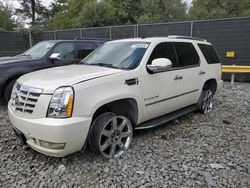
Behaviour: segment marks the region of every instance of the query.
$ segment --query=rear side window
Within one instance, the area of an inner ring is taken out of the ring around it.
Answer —
[[[77,43],[75,44],[78,58],[79,59],[81,60],[91,53],[97,46],[91,43],[85,42],[83,43]]]
[[[213,64],[220,63],[220,60],[218,56],[216,51],[215,50],[213,46],[204,44],[198,44],[198,45],[204,56],[208,64]]]
[[[179,65],[180,67],[184,67],[198,65],[200,60],[195,48],[194,47],[192,43],[189,43],[178,42],[174,43],[179,59]]]

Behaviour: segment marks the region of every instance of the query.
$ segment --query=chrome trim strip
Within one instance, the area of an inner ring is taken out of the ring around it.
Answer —
[[[162,102],[176,98],[182,96],[195,92],[199,91],[199,89],[197,89],[187,92],[177,95],[163,99],[155,101],[150,103],[146,103],[145,106],[148,106],[156,104]]]
[[[20,90],[25,91],[29,93],[34,93],[41,94],[43,90],[43,89],[36,88],[23,85],[22,84]]]

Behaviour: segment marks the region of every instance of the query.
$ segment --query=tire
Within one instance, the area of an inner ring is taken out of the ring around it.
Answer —
[[[210,112],[212,110],[213,106],[213,98],[214,94],[212,90],[208,88],[203,88],[200,98],[197,104],[198,111],[199,111],[204,114],[206,114]]]
[[[109,159],[112,158],[118,158],[122,156],[128,148],[130,144],[132,139],[133,131],[132,125],[130,121],[127,117],[123,116],[115,115],[114,113],[106,112],[108,113],[104,113],[98,117],[97,117],[95,121],[93,122],[91,131],[89,137],[89,143],[90,147],[93,151],[98,152],[104,157]]]
[[[10,81],[5,88],[4,95],[4,99],[7,104],[10,99],[12,90],[14,85],[16,81],[16,79],[11,81]]]

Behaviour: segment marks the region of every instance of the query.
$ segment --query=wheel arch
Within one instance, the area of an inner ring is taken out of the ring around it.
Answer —
[[[18,74],[14,74],[10,76],[4,81],[3,86],[3,91],[1,93],[1,97],[3,97],[4,93],[5,90],[9,83],[14,80],[17,79],[23,75],[23,73],[16,73]]]
[[[216,94],[217,88],[217,82],[215,78],[211,78],[213,79],[209,79],[204,83],[203,88],[208,89],[208,88],[212,90],[214,94],[215,92]]]
[[[133,98],[121,98],[123,99],[119,99],[112,101],[108,102],[104,104],[103,104],[96,109],[92,117],[92,124],[95,119],[100,115],[105,112],[112,112],[119,115],[123,115],[129,118],[133,126],[137,125],[139,113],[138,109],[138,105],[137,101]]]

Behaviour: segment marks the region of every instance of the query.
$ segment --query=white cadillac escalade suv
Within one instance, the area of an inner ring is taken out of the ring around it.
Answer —
[[[221,75],[221,64],[216,52],[210,43],[202,39],[178,36],[129,39],[107,42],[98,48],[78,64],[38,71],[25,75],[18,79],[13,89],[11,99],[8,105],[8,113],[16,135],[24,142],[37,151],[50,156],[62,157],[82,149],[87,142],[91,149],[102,154],[105,158],[119,158],[128,148],[132,139],[133,131],[137,129],[146,129],[160,125],[180,116],[196,110],[207,113],[213,108],[212,99],[216,91],[222,86]]]

